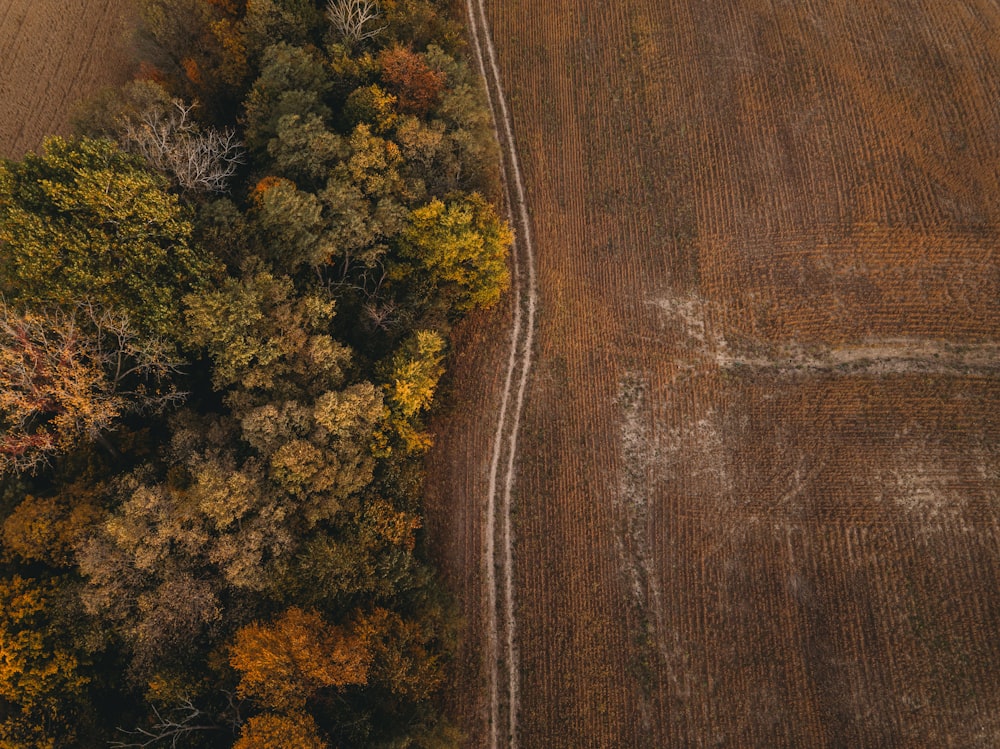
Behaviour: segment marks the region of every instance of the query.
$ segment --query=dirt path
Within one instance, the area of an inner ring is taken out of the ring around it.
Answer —
[[[17,158],[39,146],[45,135],[68,134],[73,107],[76,102],[94,93],[103,86],[119,84],[127,78],[131,65],[132,28],[135,22],[135,4],[129,0],[81,0],[69,3],[57,0],[0,0],[0,102],[0,156]]]
[[[513,540],[511,514],[518,440],[526,390],[533,357],[535,317],[538,303],[533,243],[521,169],[513,136],[511,118],[501,81],[489,25],[482,0],[467,0],[468,16],[475,54],[487,90],[497,136],[503,150],[503,172],[509,219],[517,232],[512,268],[512,280],[514,313],[505,381],[492,450],[486,505],[483,565],[486,582],[487,656],[489,667],[489,746],[494,749],[501,744],[516,748],[519,701],[519,668],[516,645],[515,595],[513,581]],[[507,715],[506,735],[501,739],[501,704],[506,704]],[[501,688],[501,671],[506,671],[506,684]],[[502,631],[505,635],[503,650],[499,646]],[[502,608],[498,603],[502,587]],[[497,545],[502,549],[498,558]]]

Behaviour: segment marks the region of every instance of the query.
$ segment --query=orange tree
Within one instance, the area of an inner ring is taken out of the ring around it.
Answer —
[[[182,397],[166,380],[176,367],[156,340],[139,338],[124,315],[98,311],[91,307],[82,307],[73,313],[49,312],[16,312],[0,302],[0,472],[34,470],[52,456],[69,450],[84,440],[100,440],[120,416],[133,412],[159,409]]]

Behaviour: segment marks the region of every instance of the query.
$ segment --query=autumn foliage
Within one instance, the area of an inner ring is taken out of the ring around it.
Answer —
[[[157,341],[138,337],[125,317],[84,307],[76,313],[16,311],[0,303],[0,470],[31,471],[57,454],[67,452],[82,441],[99,439],[122,414],[160,408],[181,397],[166,380],[175,367]]]
[[[292,746],[298,749],[326,749],[327,745],[321,740],[314,720],[307,713],[294,712],[282,714],[265,713],[250,718],[243,727],[239,738],[232,749],[287,749]]]
[[[231,749],[456,746],[459,739],[434,704],[453,637],[450,610],[422,548],[421,456],[432,445],[426,425],[446,365],[450,327],[468,310],[497,303],[508,283],[506,259],[513,234],[486,198],[494,184],[492,125],[476,77],[461,58],[458,28],[429,0],[370,2],[361,35],[347,40],[313,0],[143,0],[145,24],[139,79],[96,102],[85,123],[95,137],[48,140],[41,153],[0,164],[0,527],[0,749],[138,745]]]
[[[238,689],[241,696],[254,698],[263,705],[279,710],[300,709],[317,690],[329,687],[337,688],[352,685],[364,685],[367,681],[371,658],[367,637],[327,624],[317,612],[292,607],[271,625],[251,624],[237,632],[230,663],[242,674]]]
[[[445,85],[446,77],[444,72],[431,69],[423,57],[409,49],[396,45],[381,52],[378,59],[382,78],[391,92],[397,96],[400,112],[424,117],[438,104]]]

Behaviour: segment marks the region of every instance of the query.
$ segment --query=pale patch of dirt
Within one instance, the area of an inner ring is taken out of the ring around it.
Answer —
[[[788,375],[825,373],[891,375],[920,373],[933,374],[984,375],[1000,371],[1000,345],[995,343],[973,344],[957,344],[944,341],[924,340],[886,340],[864,341],[852,345],[808,346],[792,343],[767,347],[757,347],[757,351],[742,353],[721,349],[716,355],[716,360],[723,369],[746,367]]]
[[[619,491],[615,499],[617,514],[616,544],[625,581],[632,594],[637,611],[638,639],[645,652],[646,667],[662,672],[671,684],[674,694],[685,698],[690,692],[689,675],[685,672],[686,658],[675,633],[670,632],[664,617],[663,587],[656,564],[656,550],[651,537],[655,497],[666,479],[669,460],[663,459],[682,448],[680,439],[669,440],[666,445],[659,445],[653,435],[653,410],[649,401],[649,384],[633,371],[620,383],[617,402],[621,412],[620,435],[622,458]],[[640,704],[644,723],[650,725],[653,718],[648,700],[643,699]],[[705,436],[704,424],[694,429]],[[715,444],[710,436],[707,442]]]

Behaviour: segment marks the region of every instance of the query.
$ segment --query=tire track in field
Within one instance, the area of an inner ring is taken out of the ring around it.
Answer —
[[[533,243],[520,164],[514,141],[512,122],[501,81],[498,63],[483,0],[466,0],[470,31],[476,60],[485,85],[496,134],[502,150],[501,170],[509,219],[516,231],[511,280],[514,296],[514,313],[507,370],[492,452],[486,507],[484,558],[487,616],[487,658],[489,665],[489,747],[495,749],[504,743],[513,749],[517,746],[517,724],[519,704],[519,678],[513,581],[513,539],[511,517],[513,483],[521,418],[533,354],[535,317],[537,308],[536,274]],[[506,739],[501,738],[502,703],[506,703],[507,713]],[[501,670],[506,670],[506,684],[501,687]]]

